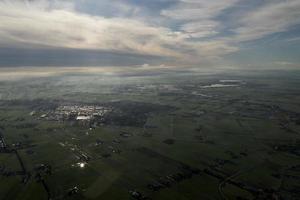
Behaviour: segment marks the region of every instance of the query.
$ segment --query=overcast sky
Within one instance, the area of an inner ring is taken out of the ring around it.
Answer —
[[[0,67],[24,66],[158,66],[197,67],[201,68],[219,66],[252,68],[253,67],[282,68],[299,67],[300,59],[300,0],[0,0]]]

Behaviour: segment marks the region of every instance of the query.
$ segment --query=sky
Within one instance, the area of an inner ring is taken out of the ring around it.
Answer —
[[[274,69],[300,68],[300,0],[0,0],[0,67],[41,66],[39,67],[56,66],[113,66],[124,67],[128,66],[143,67],[207,68],[221,67],[255,69],[255,68]]]

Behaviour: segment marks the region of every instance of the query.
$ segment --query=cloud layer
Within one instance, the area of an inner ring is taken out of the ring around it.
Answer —
[[[181,39],[176,35],[172,34],[169,29],[162,27],[154,27],[133,19],[117,18],[106,18],[99,16],[91,16],[74,12],[75,11],[55,7],[51,8],[48,3],[38,4],[28,3],[28,5],[21,3],[12,4],[2,3],[0,6],[0,36],[2,45],[12,45],[28,47],[44,46],[49,47],[71,48],[78,49],[94,49],[124,52],[131,52],[141,54],[172,56],[179,56],[177,52],[163,46],[177,41]]]
[[[275,33],[286,32],[300,24],[300,0],[270,0],[251,5],[245,0],[216,0],[212,1],[202,0],[154,0],[155,8],[145,1],[138,3],[130,0],[100,1],[92,0],[88,1],[80,0],[69,1],[63,0],[26,0],[22,1],[16,0],[1,0],[0,5],[0,48],[56,49],[55,48],[65,49],[98,50],[119,53],[165,57],[181,65],[196,65],[200,63],[214,62],[222,60],[224,56],[240,51],[242,43],[264,38]]]

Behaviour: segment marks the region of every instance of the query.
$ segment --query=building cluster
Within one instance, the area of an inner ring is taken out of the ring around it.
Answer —
[[[46,115],[44,114],[40,117],[42,118],[46,118],[51,120],[60,121],[70,120],[85,121],[89,121],[95,118],[99,119],[103,118],[105,114],[111,111],[111,108],[101,106],[91,105],[63,105],[65,106],[60,106],[55,110],[53,112]]]
[[[77,160],[84,162],[88,163],[87,162],[93,157],[90,156],[85,152],[81,149],[80,148],[78,145],[69,143],[68,142],[62,143],[64,142],[61,142],[59,143],[62,147],[67,148],[73,153]]]

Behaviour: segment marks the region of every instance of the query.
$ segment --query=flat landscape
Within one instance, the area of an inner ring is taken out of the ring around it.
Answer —
[[[0,199],[7,200],[85,199],[90,200],[97,199],[118,200],[122,199],[151,200],[237,199],[241,200],[252,199],[300,199],[300,98],[300,71],[287,71],[283,72],[270,70],[263,73],[248,72],[240,73],[194,73],[190,74],[130,75],[119,76],[82,73],[67,74],[40,78],[32,77],[19,80],[0,79]]]

